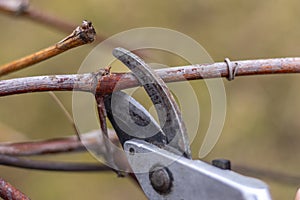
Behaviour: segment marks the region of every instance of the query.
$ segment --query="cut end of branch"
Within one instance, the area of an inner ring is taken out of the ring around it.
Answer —
[[[75,33],[79,34],[80,38],[87,43],[93,42],[95,40],[96,36],[96,32],[92,24],[92,22],[85,20],[83,20],[82,25],[77,27],[75,30]]]
[[[83,20],[82,24],[75,29],[71,34],[58,43],[57,43],[56,47],[61,50],[63,51],[79,46],[90,43],[94,41],[96,37],[96,32],[92,24],[92,22],[85,20]]]

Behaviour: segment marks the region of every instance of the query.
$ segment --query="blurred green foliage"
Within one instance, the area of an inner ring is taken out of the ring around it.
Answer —
[[[32,6],[78,24],[84,19],[92,20],[98,34],[107,37],[132,28],[152,26],[173,29],[192,37],[204,47],[215,61],[221,61],[226,57],[236,60],[264,58],[300,56],[299,37],[300,33],[299,18],[300,1],[296,0],[257,1],[229,0],[225,1],[217,0],[182,1],[178,0],[150,1],[95,0],[75,1],[33,1]],[[205,160],[209,161],[214,158],[229,158],[233,163],[278,171],[299,176],[300,156],[300,112],[299,75],[272,75],[236,78],[232,83],[224,80],[227,94],[227,115],[223,132],[218,143]],[[135,184],[125,179],[118,178],[112,173],[55,173],[24,170],[1,167],[0,176],[8,180],[34,199],[140,199],[145,197]],[[35,93],[0,98],[0,135],[1,141],[18,141],[26,139],[37,139],[71,135],[73,130],[63,113],[47,93]],[[0,62],[3,64],[51,45],[66,36],[63,32],[27,20],[0,14],[1,35]],[[94,46],[86,45],[29,68],[4,77],[8,78],[46,74],[76,73],[81,63]],[[194,157],[196,157],[210,119],[210,99],[203,81],[193,81],[192,84],[198,96],[201,109],[201,119],[199,132],[192,145]],[[293,199],[298,185],[282,183],[264,179],[269,185],[274,199]],[[70,112],[72,108],[70,91],[56,93]],[[79,160],[92,159],[87,155],[72,157]],[[178,60],[168,59],[170,65],[179,65]],[[71,159],[72,156],[61,156],[58,159]],[[121,70],[116,67],[113,71]]]

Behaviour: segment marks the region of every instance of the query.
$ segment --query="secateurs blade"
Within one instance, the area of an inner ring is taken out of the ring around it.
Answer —
[[[127,50],[122,48],[117,48],[113,50],[113,55],[127,66],[133,73],[139,82],[144,88],[154,105],[159,119],[161,130],[157,131],[158,135],[155,139],[160,138],[156,143],[161,143],[174,150],[173,152],[177,154],[182,155],[188,158],[191,158],[191,154],[187,132],[179,108],[167,86],[163,81],[141,58]],[[120,108],[119,110],[119,114],[113,114],[113,107],[110,102],[115,93],[113,93],[106,98],[106,108],[108,113],[108,117],[112,123],[112,124],[118,133],[119,139],[124,142],[129,139],[133,139],[129,125],[127,130],[121,127],[127,123],[116,123],[116,119],[118,121],[128,121],[128,116],[120,114]],[[120,95],[124,98],[119,98],[117,104],[127,104],[134,101],[131,99],[124,94],[118,93]],[[146,110],[140,105],[134,107],[139,110],[138,113],[143,113],[143,116],[150,116]],[[145,134],[145,130],[142,125],[139,130],[141,135]],[[123,109],[123,110],[127,109],[127,113],[133,110],[129,107]],[[157,124],[153,120],[151,117],[151,124]],[[165,137],[165,141],[160,139]],[[133,105],[137,105],[136,101]],[[155,143],[153,139],[151,143]]]

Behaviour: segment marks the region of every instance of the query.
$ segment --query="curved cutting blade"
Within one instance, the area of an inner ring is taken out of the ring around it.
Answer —
[[[166,85],[162,79],[140,58],[134,54],[127,50],[122,48],[115,48],[113,51],[113,55],[122,62],[131,70],[150,97],[156,109],[161,127],[166,136],[168,145],[174,148],[186,157],[190,159],[191,155],[188,137],[185,125],[182,118],[179,108],[174,99],[171,93]]]

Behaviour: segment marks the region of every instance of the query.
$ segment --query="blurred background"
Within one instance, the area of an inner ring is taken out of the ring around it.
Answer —
[[[71,1],[63,0],[58,1],[32,0],[31,5],[40,10],[79,25],[84,18],[92,21],[98,35],[109,37],[120,32],[139,27],[161,27],[176,30],[191,37],[202,45],[216,62],[222,62],[225,57],[236,60],[284,57],[296,57],[300,55],[299,42],[300,28],[299,24],[300,12],[300,0],[277,0],[253,1],[235,0],[195,1],[163,0],[144,1],[100,0]],[[300,75],[276,75],[239,77],[230,83],[224,78],[227,100],[227,115],[222,134],[214,149],[204,160],[208,162],[216,158],[226,158],[232,161],[233,167],[242,165],[254,169],[278,172],[289,175],[300,176],[300,104]],[[0,167],[0,176],[9,181],[33,199],[145,199],[143,194],[136,185],[126,178],[119,178],[113,173],[73,173],[33,171],[4,167]],[[74,135],[72,127],[61,110],[47,93],[37,93],[0,97],[0,141],[18,141]],[[53,44],[65,37],[67,34],[53,28],[42,25],[21,17],[9,16],[4,13],[0,13],[1,36],[0,41],[0,64],[4,64]],[[85,58],[94,46],[88,45],[72,50],[30,68],[8,75],[4,79],[36,75],[76,73]],[[197,158],[210,118],[210,96],[202,80],[190,82],[197,93],[201,114],[200,127],[197,136],[192,143],[193,157]],[[284,199],[293,199],[300,182],[276,181],[262,175],[244,172],[244,174],[257,177],[269,184],[272,196],[275,200]],[[72,92],[55,92],[68,110],[72,112]],[[149,52],[170,66],[178,66],[186,63],[169,55],[157,55]],[[94,160],[89,154],[79,155],[51,156],[50,159],[71,160]],[[113,66],[112,71],[126,71],[119,63]],[[143,94],[136,93],[139,100],[143,102]],[[186,121],[194,120],[187,117]]]

